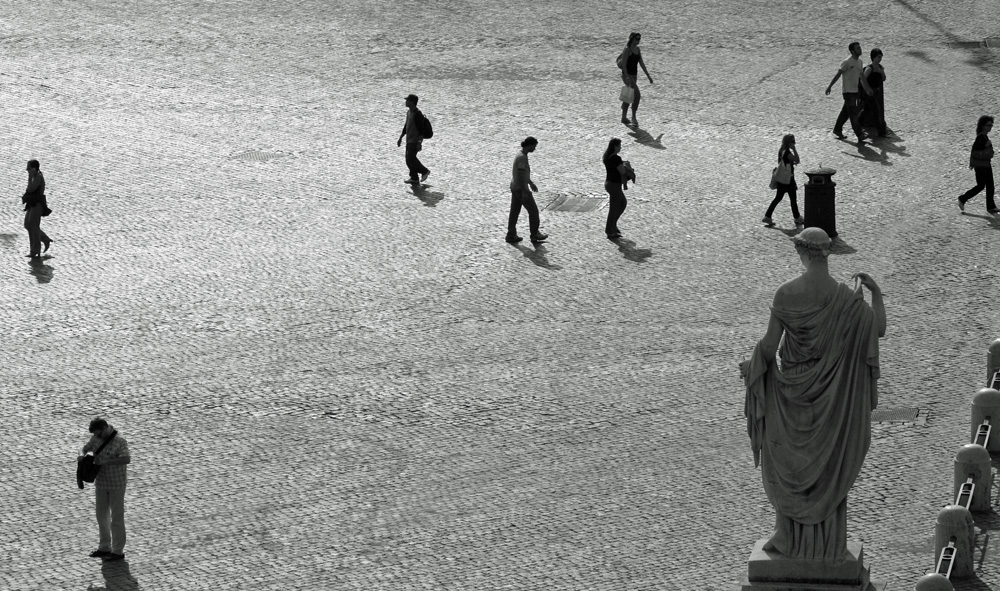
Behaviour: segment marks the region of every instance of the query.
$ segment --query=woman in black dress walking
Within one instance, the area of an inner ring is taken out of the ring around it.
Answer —
[[[641,33],[632,32],[629,37],[626,47],[618,59],[618,64],[621,69],[623,83],[633,89],[634,95],[631,103],[632,121],[628,119],[627,114],[630,104],[625,102],[622,103],[622,124],[638,126],[636,115],[641,96],[637,83],[638,66],[642,68],[648,79],[650,84],[654,84],[642,59],[639,47]]]
[[[872,91],[872,95],[864,95],[865,106],[867,111],[864,115],[864,124],[876,127],[879,138],[888,134],[885,120],[884,91],[883,85],[886,78],[885,70],[881,63],[883,54],[879,47],[870,51],[871,62],[862,72]]]

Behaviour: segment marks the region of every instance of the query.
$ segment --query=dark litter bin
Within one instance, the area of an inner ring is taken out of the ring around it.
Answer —
[[[805,214],[804,227],[817,227],[822,229],[832,238],[837,237],[835,207],[835,184],[832,180],[832,176],[837,172],[833,169],[823,167],[804,172],[810,178],[805,186],[804,203]]]

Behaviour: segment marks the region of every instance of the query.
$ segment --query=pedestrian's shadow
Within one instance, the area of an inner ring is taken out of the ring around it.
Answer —
[[[122,560],[120,561],[104,561],[101,568],[102,574],[105,580],[103,587],[96,587],[92,585],[88,586],[87,591],[140,591],[140,587],[137,580],[130,572],[130,568],[127,561]]]
[[[514,244],[514,246],[528,259],[537,266],[550,270],[561,270],[560,266],[550,264],[545,254],[545,248],[543,243],[533,243],[534,248],[529,248],[521,244]]]
[[[17,234],[11,234],[5,233],[0,235],[0,245],[4,248],[12,248],[16,245]]]
[[[612,240],[623,254],[626,259],[634,262],[641,263],[645,262],[648,258],[652,256],[652,250],[636,248],[636,243],[631,240],[620,237]]]
[[[427,190],[424,186],[416,185],[411,185],[411,190],[415,196],[422,201],[425,206],[430,207],[436,207],[437,203],[444,199],[445,194],[441,192]]]
[[[970,217],[980,218],[988,221],[993,229],[1000,230],[1000,217],[990,215],[976,214],[967,212],[963,212],[963,215]]]
[[[660,132],[660,135],[654,138],[651,134],[644,130],[637,127],[634,131],[628,132],[628,135],[634,138],[637,143],[656,149],[663,150],[667,148],[660,142],[664,134]]]
[[[38,284],[46,284],[50,282],[54,275],[54,268],[51,266],[46,264],[44,262],[54,257],[48,256],[44,256],[42,257],[34,257],[29,260],[30,274],[34,276]]]
[[[873,137],[868,144],[862,143],[858,143],[858,155],[847,154],[855,158],[862,158],[869,161],[878,162],[884,166],[893,166],[891,155],[898,157],[911,157],[906,151],[906,146],[896,145],[904,141],[894,134],[882,137]]]

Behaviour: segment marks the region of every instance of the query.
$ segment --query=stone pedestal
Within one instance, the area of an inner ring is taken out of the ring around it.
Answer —
[[[856,542],[848,542],[846,560],[836,563],[825,562],[821,560],[812,560],[789,558],[777,552],[768,552],[763,549],[766,540],[757,540],[748,562],[748,576],[743,580],[742,591],[876,591],[870,582],[869,571],[863,564],[863,545]]]

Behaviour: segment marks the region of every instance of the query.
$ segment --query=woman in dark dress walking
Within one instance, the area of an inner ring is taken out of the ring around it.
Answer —
[[[886,78],[885,70],[881,63],[883,54],[879,47],[870,51],[871,63],[863,71],[863,75],[872,91],[872,95],[864,95],[866,112],[863,117],[865,120],[863,124],[876,127],[878,136],[883,137],[888,133],[885,120],[884,91],[883,85]]]
[[[622,102],[622,124],[638,126],[636,115],[641,96],[637,83],[638,66],[642,68],[648,79],[650,84],[654,84],[642,59],[639,47],[641,33],[633,32],[629,37],[626,47],[618,59],[618,64],[621,69],[623,84],[632,88],[634,94],[631,104]],[[631,105],[632,120],[628,120],[627,113]]]
[[[986,192],[986,205],[988,213],[993,214],[1000,213],[996,206],[994,199],[995,186],[991,163],[994,152],[988,136],[994,121],[994,117],[985,115],[980,117],[977,123],[977,136],[971,150],[969,167],[975,171],[976,185],[958,198],[960,211],[964,212],[966,202],[985,188]]]
[[[605,190],[609,195],[609,208],[605,231],[608,239],[614,240],[622,236],[617,226],[618,221],[627,206],[627,201],[623,191],[627,189],[627,184],[629,180],[635,181],[635,175],[629,164],[618,155],[621,149],[621,140],[613,137],[609,142],[608,146],[603,155],[602,160],[606,170]]]
[[[776,194],[761,221],[769,227],[775,225],[771,217],[776,207],[786,193],[788,194],[794,221],[797,226],[804,224],[804,220],[800,215],[797,202],[797,187],[794,177],[794,166],[800,163],[799,156],[795,147],[795,136],[787,133],[783,138],[778,154],[778,173],[776,177]]]

